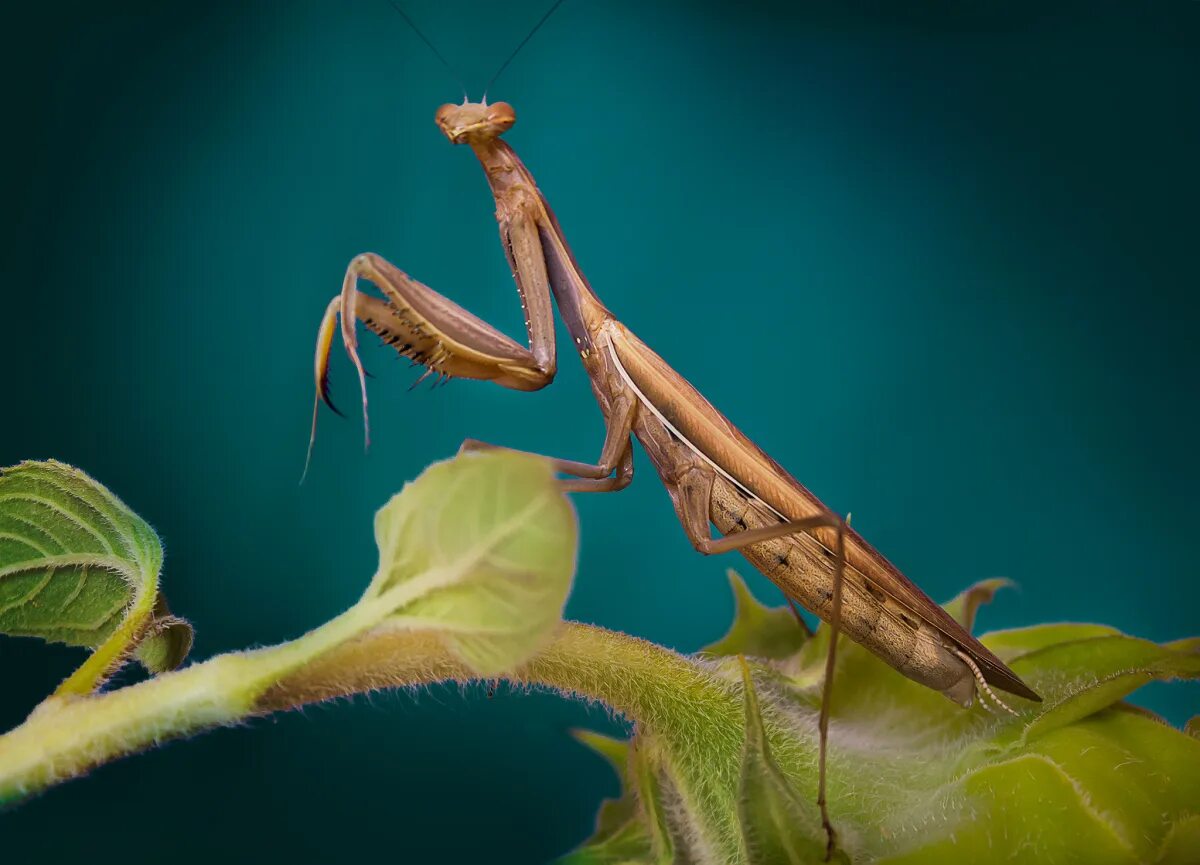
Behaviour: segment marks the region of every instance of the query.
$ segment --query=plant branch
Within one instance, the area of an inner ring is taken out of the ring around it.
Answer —
[[[0,803],[16,800],[85,772],[91,768],[175,738],[313,702],[385,688],[406,687],[447,680],[463,682],[478,678],[448,651],[435,632],[405,629],[398,623],[385,622],[346,640],[345,635],[355,632],[360,608],[354,608],[298,640],[266,649],[226,655],[116,691],[67,700],[52,698],[37,709],[25,723],[0,738]],[[665,715],[715,719],[740,710],[740,696],[702,663],[642,640],[587,625],[565,622],[541,651],[513,674],[500,677],[515,683],[548,687],[568,696],[600,701],[634,721],[650,723]]]

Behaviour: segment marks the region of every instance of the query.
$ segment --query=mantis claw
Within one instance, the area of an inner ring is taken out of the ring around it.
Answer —
[[[347,271],[341,295],[337,300],[341,311],[341,332],[345,348],[357,371],[362,397],[362,405],[364,429],[364,448],[369,448],[370,438],[367,389],[366,384],[367,374],[357,351],[356,319],[359,294],[355,286],[357,276],[353,269]]]
[[[339,409],[336,404],[332,401],[327,380],[325,381],[324,387],[318,390],[318,394],[320,401],[324,402],[327,407],[340,417],[345,418],[344,412]]]
[[[342,308],[341,297],[335,297],[328,305],[321,321],[318,332],[314,360],[315,396],[310,435],[301,484],[307,475],[315,442],[318,415],[320,403],[324,402],[332,411],[341,416],[345,416],[331,400],[328,370],[335,323]]]

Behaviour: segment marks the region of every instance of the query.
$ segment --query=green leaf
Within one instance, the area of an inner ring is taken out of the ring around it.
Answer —
[[[1195,861],[1197,828],[1190,823],[1200,798],[1200,741],[1123,702],[1132,690],[1150,680],[1200,676],[1200,656],[1195,639],[1159,645],[1095,625],[1059,624],[983,636],[984,644],[1002,646],[1019,674],[1046,698],[1042,704],[1013,699],[1017,717],[976,706],[966,710],[903,676],[844,635],[839,647],[829,738],[828,802],[842,858],[858,863],[907,863],[1116,862]],[[638,737],[651,737],[658,753],[672,755],[661,763],[657,780],[661,790],[684,791],[667,797],[666,826],[703,827],[710,844],[674,849],[711,851],[696,861],[729,863],[820,862],[824,840],[816,804],[817,722],[829,628],[822,628],[791,657],[743,666],[699,656],[695,672],[707,690],[735,677],[743,682],[744,718],[735,720],[719,710],[685,721],[680,712],[639,720]],[[959,596],[949,608],[964,620],[999,584],[988,582]],[[699,701],[702,688],[674,675],[680,694],[659,683],[656,698],[663,704],[685,705],[691,691]],[[744,744],[739,775],[727,776],[728,740],[740,736]],[[740,844],[723,844],[723,820],[732,810]],[[642,816],[644,832],[654,837],[653,814]]]
[[[613,767],[621,781],[621,794],[617,799],[605,799],[601,805],[594,834],[584,846],[559,861],[559,865],[625,865],[654,862],[653,843],[639,815],[639,805],[631,772],[633,759],[631,742],[584,730],[573,730],[572,735],[580,742],[605,758]]]
[[[738,813],[746,848],[748,865],[802,865],[823,859],[825,846],[819,813],[814,803],[805,800],[779,768],[771,754],[761,709],[749,668],[743,658],[742,662],[746,728],[738,795]]]
[[[657,865],[671,865],[678,861],[676,854],[676,835],[679,823],[671,820],[665,800],[662,781],[663,763],[652,740],[645,736],[640,736],[633,744],[630,763],[631,778],[640,808],[640,813],[649,838],[653,862]]]
[[[943,605],[945,610],[961,625],[969,632],[973,630],[975,617],[979,606],[992,601],[997,591],[1014,585],[1010,580],[1003,578],[993,578],[976,583],[949,602]]]
[[[674,832],[665,804],[660,782],[661,760],[650,743],[615,739],[595,733],[576,730],[572,734],[583,743],[599,753],[614,766],[622,780],[622,793],[619,799],[607,799],[602,805],[594,835],[583,846],[557,861],[557,865],[665,865],[688,860],[676,858]]]
[[[168,614],[159,622],[154,621],[163,551],[154,531],[106,488],[79,470],[55,461],[23,463],[0,472],[0,632],[95,648],[93,655],[57,690],[59,695],[89,694],[109,676],[148,632],[155,638],[142,656],[152,669],[162,669],[181,662],[190,643],[190,626]]]
[[[1200,851],[1200,814],[1185,818],[1174,824],[1169,832],[1155,861],[1156,865],[1195,865],[1197,858],[1197,851]]]
[[[189,622],[171,614],[165,595],[160,593],[157,597],[152,620],[135,650],[135,656],[142,665],[152,673],[160,673],[179,668],[190,651],[194,637],[193,629]]]
[[[605,758],[616,772],[621,782],[621,795],[615,799],[606,799],[601,805],[594,834],[588,844],[594,846],[613,837],[634,817],[637,805],[628,775],[630,756],[630,741],[625,739],[618,739],[587,730],[573,730],[572,735],[580,742]]]
[[[1124,847],[1132,850],[1139,861],[1153,861],[1158,846],[1157,838],[1164,815],[1188,814],[1200,800],[1200,773],[1179,771],[1179,767],[1199,758],[1200,750],[1194,741],[1158,721],[1127,711],[1105,710],[1069,727],[1061,727],[1031,743],[1023,752],[1046,760],[1068,776],[1075,789],[1086,796],[1086,808],[1098,815],[1109,833]],[[1143,827],[1155,827],[1151,833]]]
[[[983,636],[980,640],[1002,660],[1008,663],[1021,656],[1054,645],[1106,636],[1119,636],[1122,632],[1109,626],[1083,623],[1053,623],[993,632]]]
[[[381,562],[363,600],[394,603],[391,618],[399,624],[438,631],[450,650],[480,676],[491,676],[510,670],[532,655],[547,639],[559,622],[574,572],[577,531],[574,513],[545,459],[500,450],[466,454],[431,466],[379,511],[375,527]]]
[[[632,820],[627,823],[615,834],[597,842],[591,842],[556,861],[556,865],[657,865],[648,837],[640,822]]]
[[[788,657],[798,651],[808,638],[804,625],[789,607],[770,608],[760,602],[753,596],[745,582],[735,570],[728,568],[727,573],[735,599],[735,618],[730,628],[723,638],[703,648],[700,653],[721,656],[744,655],[771,659]]]
[[[1200,677],[1200,654],[1175,651],[1148,641],[1119,635],[1098,637],[1055,645],[1022,655],[1012,662],[1013,669],[1043,695],[1044,702],[1036,716],[1024,728],[1023,737],[1028,740],[1087,716],[1118,701],[1152,680]]]
[[[585,729],[576,729],[571,731],[572,736],[578,741],[604,758],[612,767],[621,781],[623,792],[628,785],[627,770],[629,758],[630,744],[629,740],[612,737]]]

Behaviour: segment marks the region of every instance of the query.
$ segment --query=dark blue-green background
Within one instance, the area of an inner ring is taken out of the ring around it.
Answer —
[[[982,615],[985,629],[1058,619],[1101,621],[1156,640],[1197,633],[1195,403],[1200,155],[1200,6],[1192,2],[835,4],[568,2],[492,89],[519,111],[509,139],[539,179],[592,282],[611,308],[759,442],[938,599],[977,579],[1006,574],[1021,583]],[[459,98],[452,80],[385,2],[60,4],[4,14],[2,398],[0,464],[51,456],[85,467],[154,524],[167,544],[165,583],[174,607],[197,626],[195,657],[292,638],[350,605],[374,568],[371,514],[395,489],[468,435],[562,456],[592,457],[603,435],[588,387],[569,349],[556,385],[532,396],[469,383],[405,392],[415,374],[370,343],[375,446],[364,456],[359,423],[323,416],[311,478],[298,488],[310,406],[315,324],[353,254],[372,249],[518,337],[521,312],[498,245],[487,188],[470,151],[450,147],[431,124],[436,106]],[[13,861],[254,861],[539,862],[578,844],[615,781],[603,762],[567,737],[572,725],[620,729],[602,713],[539,695],[437,689],[330,705],[218,732],[107,767],[0,817],[0,850]],[[692,651],[722,633],[732,610],[721,561],[696,557],[641,454],[634,486],[618,496],[578,498],[583,550],[568,614]],[[473,96],[544,9],[545,1],[410,3],[406,6],[472,87]],[[10,727],[81,658],[79,651],[0,639],[0,722]],[[1180,723],[1197,709],[1195,686],[1149,688],[1140,699]],[[351,370],[339,355],[333,385],[349,408],[355,401]]]

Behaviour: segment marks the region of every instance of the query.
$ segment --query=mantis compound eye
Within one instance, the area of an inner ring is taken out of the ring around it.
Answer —
[[[496,134],[500,134],[510,128],[515,122],[515,112],[512,106],[505,102],[498,102],[488,106],[487,123],[495,130]]]

